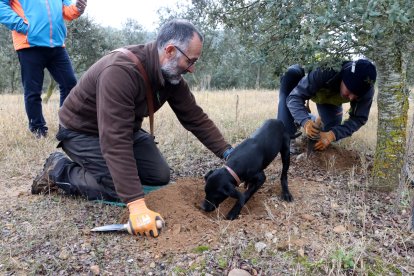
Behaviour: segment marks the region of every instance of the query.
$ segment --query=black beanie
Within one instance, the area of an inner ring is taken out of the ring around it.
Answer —
[[[377,74],[376,69],[374,64],[369,61],[365,59],[360,59],[356,61],[349,62],[343,65],[342,70],[342,80],[347,88],[354,94],[357,96],[362,96],[372,88],[375,83]]]

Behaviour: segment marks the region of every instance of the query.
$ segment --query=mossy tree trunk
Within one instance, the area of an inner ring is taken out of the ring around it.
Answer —
[[[373,170],[372,171],[372,188],[383,191],[390,191],[395,189],[399,183],[401,170],[404,164],[404,158],[406,146],[406,137],[408,110],[409,106],[405,64],[401,50],[405,48],[400,45],[395,45],[395,39],[383,39],[376,47],[378,56],[376,60],[378,72],[378,117],[377,140]]]
[[[46,95],[45,95],[43,100],[46,104],[47,103],[52,95],[54,90],[55,90],[56,86],[56,82],[50,74],[50,80],[47,91]]]

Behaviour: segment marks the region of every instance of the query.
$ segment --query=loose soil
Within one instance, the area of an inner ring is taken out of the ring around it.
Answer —
[[[193,249],[199,245],[204,244],[215,246],[220,243],[221,234],[233,235],[242,230],[249,233],[272,231],[287,223],[286,218],[290,216],[289,223],[302,226],[303,225],[315,227],[320,223],[316,221],[312,223],[302,217],[311,214],[314,206],[309,203],[319,201],[321,195],[326,194],[326,190],[331,188],[325,184],[321,169],[331,158],[336,158],[335,168],[340,171],[349,170],[359,163],[358,155],[350,156],[349,152],[340,151],[335,148],[328,151],[324,154],[314,153],[309,160],[303,160],[301,168],[305,177],[292,177],[292,171],[298,169],[293,166],[290,173],[289,186],[294,199],[294,203],[287,203],[280,199],[281,189],[279,178],[282,165],[279,158],[270,165],[266,172],[270,179],[252,198],[246,205],[237,220],[227,222],[224,217],[234,204],[235,200],[230,198],[221,204],[219,209],[210,213],[203,212],[199,207],[204,197],[204,182],[202,178],[182,178],[164,188],[149,194],[146,199],[150,208],[159,212],[167,222],[165,231],[148,246],[154,247],[161,252],[175,251],[184,252]],[[126,222],[128,211],[123,216],[122,221]],[[273,212],[270,217],[268,212]],[[242,192],[244,187],[239,188]],[[299,157],[305,159],[305,156]]]
[[[119,207],[90,202],[57,194],[35,196],[29,193],[31,181],[28,175],[18,176],[0,184],[0,197],[3,202],[0,217],[2,224],[2,243],[14,262],[0,263],[0,270],[6,274],[21,273],[72,275],[70,274],[89,274],[116,275],[122,274],[157,275],[226,275],[232,268],[241,268],[254,275],[309,274],[340,274],[367,273],[382,274],[397,273],[408,274],[413,272],[414,236],[408,229],[410,210],[409,204],[400,204],[408,198],[402,198],[399,192],[388,194],[368,192],[366,177],[371,165],[371,158],[333,145],[324,153],[315,152],[308,158],[303,154],[291,157],[291,166],[289,172],[289,188],[295,200],[290,204],[280,199],[281,190],[280,183],[281,161],[279,156],[265,171],[267,178],[266,182],[244,207],[239,218],[229,222],[223,218],[235,202],[232,198],[227,200],[215,211],[206,214],[199,208],[204,196],[204,185],[203,176],[208,170],[220,167],[222,163],[213,156],[207,155],[175,165],[171,184],[146,196],[147,206],[163,215],[167,225],[158,238],[134,237],[124,233],[91,233],[90,228],[113,223],[126,222],[127,210]]]

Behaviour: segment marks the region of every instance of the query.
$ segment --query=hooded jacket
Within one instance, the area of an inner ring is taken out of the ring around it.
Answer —
[[[81,15],[75,5],[69,0],[0,0],[0,22],[12,31],[13,44],[16,50],[37,46],[48,47],[65,47],[64,43],[66,36],[66,26],[63,20],[72,20],[77,18]]]
[[[114,182],[116,191],[123,202],[130,202],[144,196],[133,151],[133,133],[141,129],[143,118],[148,116],[145,82],[132,60],[124,53],[115,51],[105,56],[92,65],[81,78],[68,96],[59,112],[59,117],[61,125],[70,130],[99,137],[100,144],[102,153]],[[126,47],[138,57],[146,71],[153,89],[154,112],[160,109],[163,104],[167,101],[183,127],[191,132],[210,150],[220,158],[224,152],[229,146],[216,126],[196,103],[194,96],[190,91],[186,82],[183,78],[178,85],[173,85],[165,81],[161,72],[158,52],[155,42],[143,45],[137,45]]]

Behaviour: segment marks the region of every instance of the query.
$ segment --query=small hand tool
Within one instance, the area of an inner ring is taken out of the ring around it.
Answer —
[[[114,224],[97,227],[94,228],[89,231],[93,232],[102,232],[121,231],[128,231],[129,224],[127,223],[125,224]],[[163,224],[161,220],[156,220],[156,225],[158,229],[159,229],[163,228]]]
[[[93,229],[90,230],[93,232],[101,232],[118,231],[128,231],[128,224],[110,224],[112,225],[107,225],[93,228]]]

